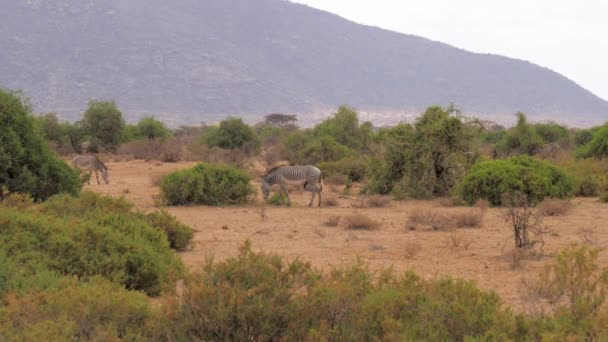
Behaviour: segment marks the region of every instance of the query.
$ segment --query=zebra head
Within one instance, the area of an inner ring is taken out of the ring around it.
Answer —
[[[100,170],[102,175],[102,177],[106,184],[109,184],[109,173],[107,168],[105,168]]]
[[[265,201],[267,200],[272,187],[270,183],[267,180],[267,174],[265,174],[261,176],[262,178],[262,183],[261,188],[264,200]]]

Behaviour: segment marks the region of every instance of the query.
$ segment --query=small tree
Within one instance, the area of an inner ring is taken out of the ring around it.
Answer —
[[[274,113],[265,116],[265,122],[266,124],[275,126],[280,127],[287,124],[294,123],[298,120],[296,115],[283,114],[279,113]]]
[[[608,124],[595,132],[590,142],[580,148],[580,150],[576,153],[581,157],[592,157],[598,159],[604,158],[608,156]]]
[[[544,244],[544,236],[550,232],[544,225],[542,221],[542,216],[535,211],[530,207],[528,199],[526,195],[522,193],[504,193],[502,201],[506,207],[505,212],[505,220],[512,226],[516,248],[530,248],[539,243]],[[534,235],[535,239],[531,240],[531,235]]]
[[[137,122],[137,128],[139,135],[149,140],[150,141],[154,140],[158,140],[162,141],[169,137],[171,134],[170,130],[166,127],[164,123],[155,119],[152,117],[146,117]]]
[[[125,124],[122,114],[118,109],[114,101],[98,101],[94,100],[89,102],[88,108],[84,114],[82,122],[84,130],[91,138],[94,145],[99,144],[110,151],[114,151],[120,142]]]
[[[236,149],[245,147],[249,147],[256,152],[260,145],[259,139],[251,127],[246,124],[239,118],[229,118],[223,121],[222,121],[217,129],[209,129],[206,135],[207,144],[211,147],[220,147],[226,149]]]
[[[534,126],[528,124],[526,115],[521,112],[516,113],[518,119],[515,127],[509,130],[501,142],[497,143],[496,150],[497,154],[504,156],[524,154],[535,155],[540,149],[544,143],[542,138],[538,134]]]

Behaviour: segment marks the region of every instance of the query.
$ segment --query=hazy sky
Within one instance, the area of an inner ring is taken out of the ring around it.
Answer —
[[[432,39],[474,52],[492,53],[530,61],[561,73],[602,98],[608,100],[608,0],[517,0],[505,1],[471,0],[329,0],[292,0],[331,12],[356,22]]]

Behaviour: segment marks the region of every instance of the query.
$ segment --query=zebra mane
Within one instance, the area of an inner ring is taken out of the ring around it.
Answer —
[[[108,170],[107,166],[95,155],[94,156],[99,163],[107,170]]]
[[[277,165],[279,166],[275,166],[266,171],[265,175],[266,175],[270,174],[274,172],[280,168],[286,166],[290,166],[288,165]]]

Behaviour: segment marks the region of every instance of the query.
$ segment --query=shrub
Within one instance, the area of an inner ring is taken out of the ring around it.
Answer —
[[[211,129],[206,136],[206,141],[209,147],[218,147],[226,149],[236,149],[247,148],[252,152],[256,152],[259,150],[260,142],[258,137],[250,126],[246,124],[239,118],[228,118],[220,123],[218,128]]]
[[[582,158],[592,157],[597,159],[601,159],[608,156],[608,125],[606,125],[596,131],[593,135],[593,139],[589,142],[578,149],[576,153],[578,157],[584,157]]]
[[[12,294],[8,296],[6,306],[0,306],[0,339],[5,341],[68,340],[134,340],[149,336],[148,328],[153,318],[153,311],[146,296],[140,293],[125,290],[119,286],[101,278],[95,277],[86,282],[77,282],[64,279],[60,288],[39,292],[28,291],[21,294]]]
[[[217,165],[201,163],[190,169],[182,170],[170,174],[163,178],[160,185],[161,196],[168,205],[187,205],[191,204],[208,205],[242,204],[247,202],[251,199],[254,192],[250,184],[250,178],[247,173],[234,167],[219,164]]]
[[[389,130],[383,132],[386,150],[385,157],[372,163],[373,177],[364,192],[370,193],[385,194],[391,193],[397,198],[427,198],[448,194],[456,183],[463,176],[468,162],[467,152],[471,152],[473,139],[471,128],[462,121],[456,114],[457,110],[453,108],[430,107],[417,119],[414,127],[406,124],[400,124]]]
[[[43,204],[28,210],[0,207],[0,229],[3,233],[0,237],[0,244],[7,250],[10,263],[16,266],[10,270],[10,288],[29,288],[33,284],[40,283],[43,277],[53,277],[53,274],[72,275],[84,278],[100,275],[129,289],[140,290],[152,295],[158,294],[172,272],[181,272],[183,267],[180,261],[170,248],[165,234],[158,229],[149,225],[141,215],[130,211],[124,200],[116,200],[84,191],[82,199],[64,195],[55,196]],[[42,282],[52,284],[52,280]]]
[[[606,203],[608,203],[608,192],[603,192],[605,193],[600,194],[600,198],[601,202]]]
[[[571,196],[573,192],[573,182],[571,177],[549,162],[543,161],[526,156],[519,156],[503,160],[495,160],[482,162],[474,166],[463,180],[459,191],[464,200],[471,204],[480,199],[486,199],[493,205],[501,205],[501,196],[505,193],[520,192],[526,195],[531,204],[537,203],[546,197],[561,198]]]
[[[217,264],[208,262],[202,270],[186,283],[182,300],[176,303],[169,310],[173,312],[172,328],[168,333],[174,335],[176,340],[233,340],[237,341],[254,340],[273,340],[281,336],[286,336],[290,330],[290,323],[296,323],[301,317],[294,316],[294,298],[297,290],[305,286],[310,277],[310,265],[297,260],[287,263],[279,256],[253,253],[249,243],[242,247],[239,256]],[[179,302],[185,303],[179,306]]]
[[[345,225],[346,229],[355,230],[374,230],[379,228],[380,224],[377,222],[361,214],[354,214],[349,216],[344,217],[343,221]]]
[[[530,155],[535,155],[541,148],[544,142],[540,135],[539,136],[534,126],[528,124],[526,115],[520,112],[516,114],[518,119],[516,126],[509,130],[502,140],[496,146],[496,151],[499,156],[505,156],[525,154]]]
[[[203,270],[185,283],[185,290],[181,300],[169,302],[164,308],[168,318],[167,327],[161,335],[170,340],[333,340],[341,341],[392,340],[471,340],[489,335],[516,340],[527,339],[517,335],[514,319],[508,310],[501,309],[501,303],[496,293],[479,291],[472,282],[444,278],[425,281],[411,272],[398,275],[388,272],[373,273],[361,262],[335,268],[323,275],[298,260],[288,263],[281,257],[251,251],[250,244],[245,244],[239,256],[216,264],[209,262]]]
[[[275,192],[273,195],[268,198],[267,203],[271,204],[276,206],[287,205],[287,195],[282,192]]]
[[[30,193],[35,200],[43,200],[55,194],[64,192],[73,194],[77,194],[80,190],[82,185],[77,172],[53,154],[35,128],[31,110],[16,94],[0,89],[0,121],[2,125],[0,132],[0,199],[4,196],[2,187],[11,192]]]
[[[363,180],[366,175],[369,161],[365,158],[360,157],[356,158],[350,157],[336,161],[332,161],[320,163],[318,166],[325,178],[344,175],[353,182],[359,182]]]
[[[192,228],[178,221],[174,216],[163,210],[162,210],[146,214],[146,220],[148,224],[164,232],[167,236],[171,248],[180,251],[186,250],[189,246],[193,237],[194,233]]]
[[[554,143],[563,140],[569,139],[570,135],[568,129],[565,127],[555,123],[539,123],[534,125],[534,128],[537,134],[543,139],[544,143]]]
[[[331,227],[335,227],[339,225],[339,221],[340,222],[342,217],[340,216],[331,216],[325,221],[325,225]]]
[[[571,340],[602,340],[608,336],[606,321],[607,316],[606,297],[608,293],[608,271],[602,269],[598,263],[598,249],[582,245],[571,245],[557,255],[552,263],[546,265],[542,271],[537,281],[532,282],[529,290],[534,295],[546,300],[554,307],[556,322],[551,335],[550,339],[566,336],[577,337]]]
[[[121,141],[125,123],[122,114],[117,107],[114,101],[98,101],[94,100],[89,102],[88,107],[84,114],[82,121],[84,132],[92,138],[91,142],[94,146],[99,145],[105,148],[109,151],[115,151]]]
[[[541,215],[550,216],[559,216],[563,215],[567,213],[572,209],[572,205],[570,201],[566,200],[558,199],[544,199],[537,207],[538,211]]]

